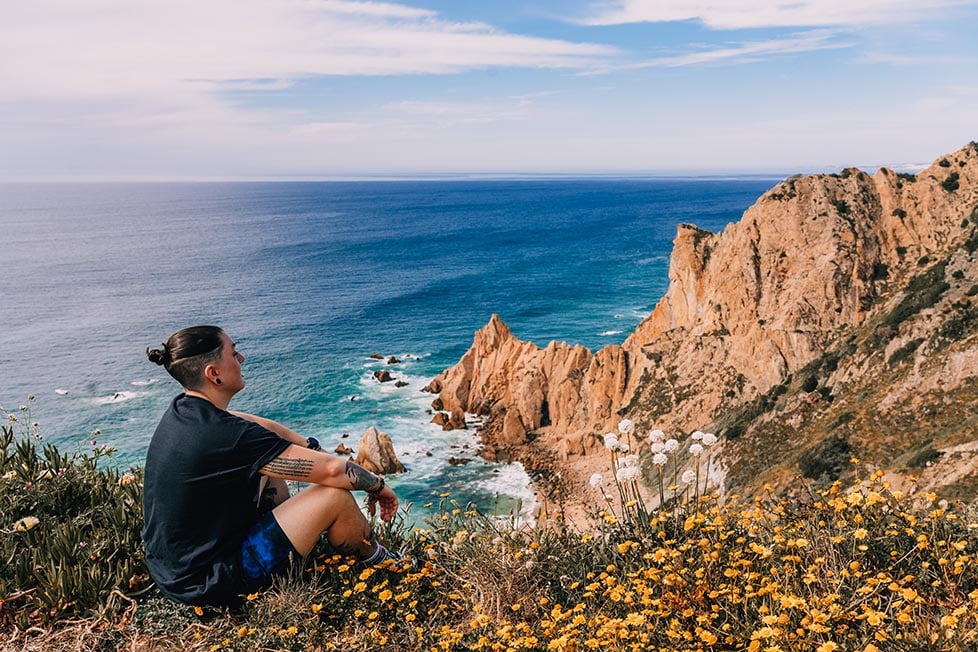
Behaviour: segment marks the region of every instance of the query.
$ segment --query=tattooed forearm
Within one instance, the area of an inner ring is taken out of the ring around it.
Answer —
[[[314,463],[312,461],[303,459],[288,459],[276,458],[264,466],[262,470],[268,473],[294,480],[304,480],[308,478],[313,468]]]
[[[351,461],[346,461],[345,473],[351,484],[351,487],[356,490],[363,490],[369,493],[377,492],[384,487],[384,479],[370,472],[361,466]]]

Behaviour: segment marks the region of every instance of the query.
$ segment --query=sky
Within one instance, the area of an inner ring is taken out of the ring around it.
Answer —
[[[0,4],[0,181],[37,180],[271,179],[494,174],[790,174],[884,165],[901,170],[923,165],[978,138],[978,0],[412,0],[403,3],[320,0],[3,0]]]

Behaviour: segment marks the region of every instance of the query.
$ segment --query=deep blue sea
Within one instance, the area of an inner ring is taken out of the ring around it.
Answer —
[[[110,444],[120,466],[139,465],[159,417],[179,387],[143,353],[183,326],[205,323],[223,326],[245,356],[246,387],[231,407],[275,418],[331,448],[342,441],[353,448],[369,425],[389,433],[408,472],[390,482],[417,512],[444,491],[461,500],[504,512],[518,501],[532,502],[526,475],[518,465],[494,465],[476,459],[476,438],[472,431],[445,433],[429,422],[430,395],[418,391],[437,373],[456,362],[472,342],[473,334],[497,312],[518,337],[544,345],[555,339],[595,348],[621,342],[666,291],[669,254],[678,223],[688,222],[716,232],[735,220],[774,180],[675,180],[595,178],[329,182],[0,185],[0,404],[15,415],[33,394],[32,415],[45,439],[68,451]],[[409,385],[377,384],[371,374],[382,367]],[[394,366],[368,357],[374,352],[403,360]],[[465,466],[450,466],[451,456],[475,458]]]

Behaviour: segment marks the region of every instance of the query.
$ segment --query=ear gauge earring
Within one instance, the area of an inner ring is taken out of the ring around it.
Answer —
[[[216,378],[215,381],[218,385],[222,384],[222,382],[220,378]]]

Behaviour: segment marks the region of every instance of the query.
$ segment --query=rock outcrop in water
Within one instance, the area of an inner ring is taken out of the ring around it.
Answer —
[[[545,480],[561,473],[568,487],[605,462],[599,437],[627,415],[643,429],[661,428],[675,435],[708,428],[723,435],[713,481],[724,489],[748,490],[762,480],[788,485],[793,477],[834,478],[846,472],[841,464],[817,474],[802,459],[831,445],[883,467],[905,469],[921,455],[933,466],[978,449],[975,407],[978,403],[978,263],[978,145],[973,143],[913,176],[882,168],[872,176],[852,167],[837,174],[790,177],[767,192],[734,223],[717,235],[690,225],[680,225],[671,258],[668,290],[651,313],[622,344],[595,351],[555,341],[544,348],[517,339],[496,314],[477,334],[465,356],[431,383],[444,411],[462,410],[484,416],[482,435],[487,458],[520,460]],[[959,487],[978,480],[973,471],[953,474]],[[935,487],[949,480],[935,467]]]
[[[384,474],[401,473],[405,472],[405,467],[397,457],[393,447],[391,437],[386,433],[381,432],[373,427],[369,427],[359,442],[357,454],[354,461],[373,473]]]

